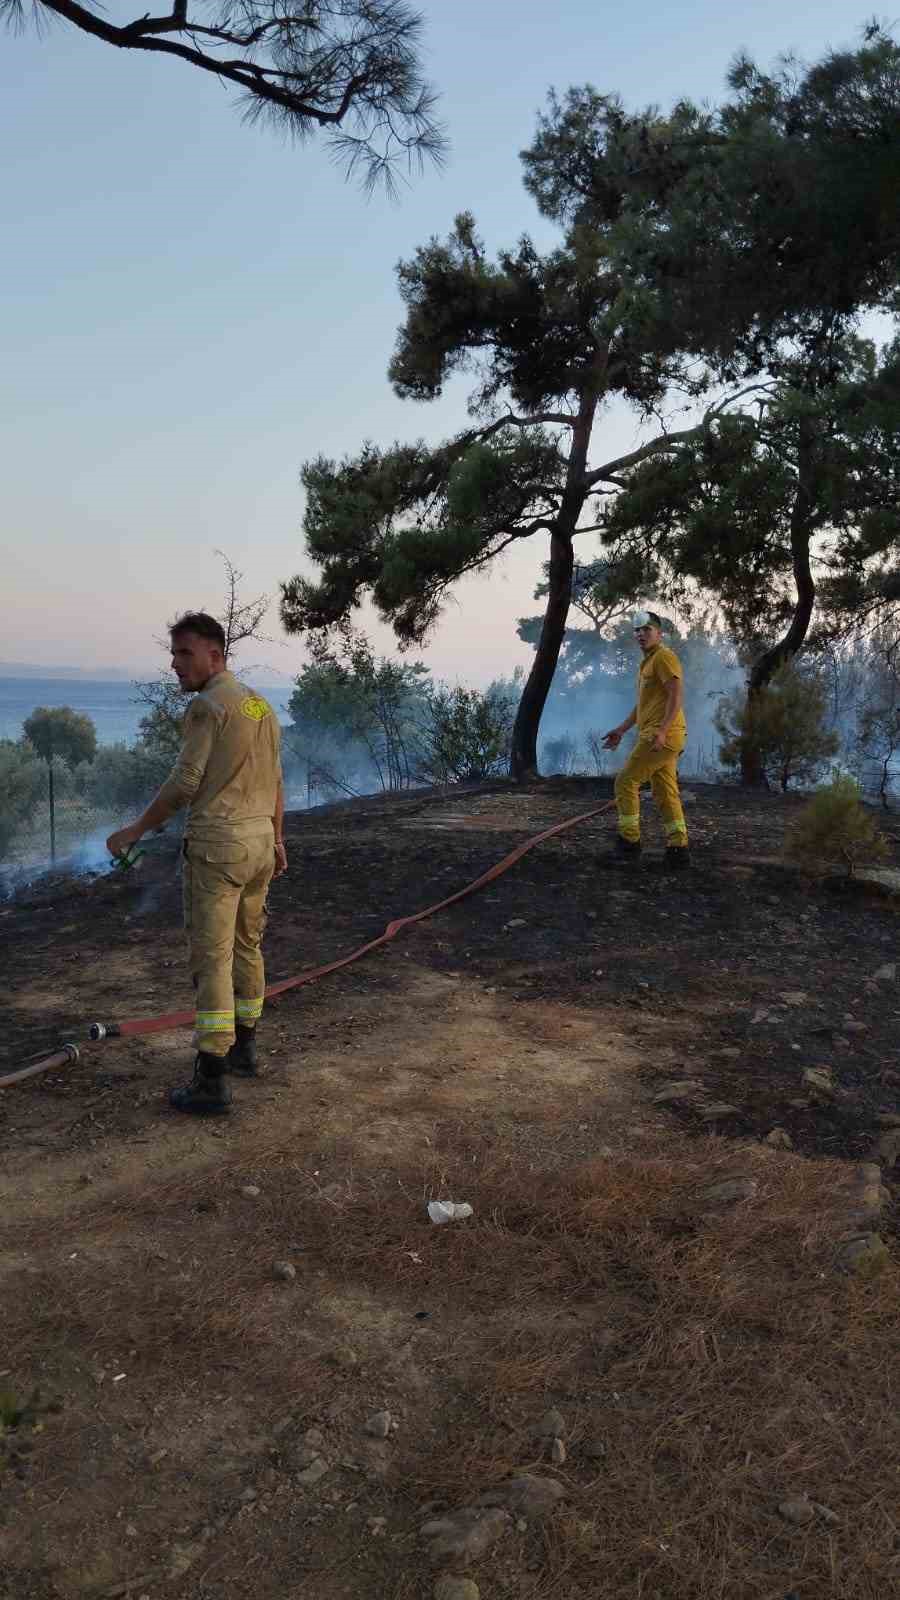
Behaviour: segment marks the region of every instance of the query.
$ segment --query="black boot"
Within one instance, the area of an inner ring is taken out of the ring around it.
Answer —
[[[236,1040],[228,1052],[225,1070],[239,1076],[248,1078],[257,1076],[259,1071],[258,1054],[256,1040],[256,1028],[236,1023]]]
[[[180,1111],[197,1115],[221,1115],[230,1112],[232,1096],[231,1088],[223,1076],[224,1059],[199,1052],[196,1058],[193,1078],[189,1084],[172,1089],[169,1096],[171,1106]]]
[[[617,867],[637,865],[641,860],[642,847],[640,842],[626,840],[622,835],[617,834],[613,854],[601,857],[602,865]]]
[[[666,847],[664,861],[664,868],[669,871],[684,871],[690,867],[690,856],[688,847]]]

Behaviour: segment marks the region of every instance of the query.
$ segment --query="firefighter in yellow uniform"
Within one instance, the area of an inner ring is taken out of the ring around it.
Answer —
[[[639,788],[648,781],[661,815],[666,836],[665,865],[677,870],[689,866],[688,838],[678,787],[677,762],[685,746],[687,731],[683,707],[682,667],[674,652],[662,644],[662,622],[655,612],[640,612],[634,618],[634,632],[642,652],[636,706],[625,721],[605,736],[604,747],[615,751],[625,733],[637,724],[638,738],[629,758],[615,779],[615,796],[618,814],[617,857],[623,861],[636,860],[641,853]]]
[[[186,613],[171,628],[172,665],[184,693],[195,693],[184,719],[183,744],[173,773],[139,819],[108,838],[107,847],[118,857],[148,831],[159,827],[184,806],[189,806],[185,835],[183,873],[185,926],[188,938],[190,968],[196,992],[196,1041],[198,1049],[192,1082],[169,1093],[174,1108],[197,1114],[225,1113],[231,1105],[231,1092],[225,1073],[253,1076],[258,1071],[255,1029],[264,1005],[265,979],[261,948],[270,880],[287,868],[282,829],[284,804],[278,720],[270,705],[226,670],[224,633],[218,621],[204,613]]]

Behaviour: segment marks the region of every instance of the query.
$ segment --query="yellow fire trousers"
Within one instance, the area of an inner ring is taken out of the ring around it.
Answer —
[[[183,869],[184,922],[189,944],[189,963],[196,991],[196,1045],[205,1054],[224,1057],[235,1040],[235,1021],[254,1027],[262,1012],[266,985],[261,947],[266,920],[266,899],[275,864],[273,832],[252,837],[211,840],[188,839],[185,843]]]
[[[616,776],[614,788],[620,834],[627,842],[636,843],[640,842],[640,810],[639,789],[649,781],[654,800],[661,813],[668,848],[687,848],[688,838],[678,787],[677,764],[681,751],[674,749],[655,750],[649,741],[639,739],[625,764]]]

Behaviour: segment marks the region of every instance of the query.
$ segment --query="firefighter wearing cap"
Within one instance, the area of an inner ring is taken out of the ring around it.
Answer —
[[[615,796],[618,814],[617,859],[636,860],[641,853],[639,789],[648,782],[662,819],[666,837],[665,865],[677,870],[689,865],[687,832],[678,788],[677,763],[686,742],[687,727],[683,710],[683,678],[681,665],[676,654],[662,643],[662,619],[654,612],[641,612],[634,617],[634,632],[643,654],[638,673],[637,702],[627,719],[605,736],[604,747],[615,751],[626,732],[636,725],[639,735],[630,756],[615,779]]]
[[[191,972],[196,992],[196,1057],[192,1082],[170,1092],[170,1103],[178,1110],[198,1114],[227,1112],[232,1098],[226,1072],[252,1077],[257,1071],[255,1028],[263,1009],[265,979],[261,948],[270,880],[287,868],[282,833],[284,801],[280,761],[280,729],[271,705],[226,670],[224,633],[217,620],[203,613],[187,613],[171,629],[172,665],[184,693],[195,693],[185,716],[182,748],[171,776],[137,822],[109,836],[106,847],[119,858],[149,830],[160,827],[181,808],[188,806],[183,865],[184,908]]]

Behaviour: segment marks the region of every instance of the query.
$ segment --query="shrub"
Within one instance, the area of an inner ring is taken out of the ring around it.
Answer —
[[[75,775],[78,792],[92,808],[108,816],[120,816],[144,807],[168,775],[171,765],[171,756],[162,749],[153,749],[141,743],[131,749],[123,744],[101,747],[93,763],[79,767]]]
[[[836,776],[830,784],[818,790],[788,832],[785,849],[787,856],[814,869],[842,863],[850,876],[857,865],[882,861],[888,856],[887,842],[872,817],[861,805],[859,785],[849,776]]]
[[[0,860],[7,855],[18,831],[44,792],[47,780],[45,771],[35,753],[28,746],[4,740],[0,742]]]
[[[722,698],[714,719],[716,728],[721,737],[720,758],[725,768],[743,770],[747,750],[756,750],[766,777],[776,780],[784,792],[792,779],[811,781],[839,746],[839,737],[825,727],[827,698],[824,685],[816,676],[801,672],[790,662],[777,669],[769,685],[750,698],[738,690]]]
[[[479,781],[506,772],[509,761],[513,711],[507,697],[490,690],[484,693],[459,686],[453,689],[438,688],[429,695],[421,736],[420,776],[436,783]]]

